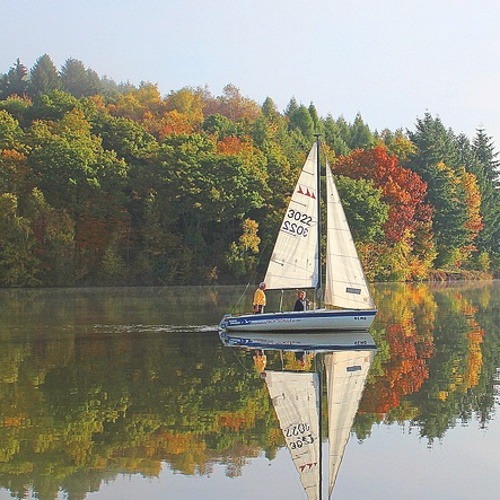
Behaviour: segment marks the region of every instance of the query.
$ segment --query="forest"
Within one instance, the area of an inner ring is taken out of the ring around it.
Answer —
[[[231,83],[216,97],[206,87],[178,89],[162,97],[157,85],[144,81],[138,86],[102,77],[79,60],[70,57],[58,71],[49,55],[43,54],[29,70],[19,59],[0,77],[0,287],[226,284],[261,280],[289,198],[316,133],[321,134],[323,157],[331,164],[367,277],[373,281],[412,281],[456,277],[491,277],[499,274],[500,194],[499,162],[492,138],[480,127],[473,139],[446,127],[439,117],[427,113],[417,118],[413,130],[372,130],[359,113],[350,124],[343,116],[319,116],[314,104],[304,105],[292,97],[284,111],[279,110],[270,96],[261,104],[245,96]]]

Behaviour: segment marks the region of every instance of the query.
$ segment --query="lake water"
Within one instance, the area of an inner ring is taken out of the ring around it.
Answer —
[[[0,290],[0,498],[77,499],[304,499],[308,498],[290,448],[314,441],[315,430],[304,423],[291,442],[282,430],[284,417],[271,393],[271,382],[284,394],[285,380],[321,380],[320,401],[309,408],[321,407],[321,449],[325,500],[327,495],[329,453],[336,439],[329,431],[329,421],[342,420],[347,441],[336,445],[338,453],[332,499],[490,499],[499,494],[500,478],[500,287],[499,281],[439,285],[376,285],[373,292],[380,311],[370,331],[378,347],[375,355],[364,351],[361,358],[352,358],[344,371],[360,375],[352,404],[335,417],[329,390],[328,363],[338,354],[268,350],[263,353],[222,345],[215,327],[224,312],[249,310],[253,287],[212,287],[27,290]],[[271,311],[278,306],[280,297],[268,291]],[[293,296],[285,296],[285,304],[292,304]]]

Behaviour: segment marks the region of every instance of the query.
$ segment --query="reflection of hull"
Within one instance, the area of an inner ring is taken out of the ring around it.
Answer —
[[[340,350],[367,349],[376,348],[375,342],[369,333],[365,331],[363,332],[330,331],[330,332],[315,333],[305,332],[245,332],[243,333],[221,332],[220,337],[223,343],[227,346],[263,349],[300,350],[318,351],[325,350],[329,351],[334,350]]]
[[[371,324],[377,312],[377,309],[359,310],[344,310],[314,309],[316,310],[239,315],[225,315],[219,325],[220,330],[231,332],[267,332],[274,331],[278,332],[302,331],[324,331],[328,330],[353,331],[367,330]]]

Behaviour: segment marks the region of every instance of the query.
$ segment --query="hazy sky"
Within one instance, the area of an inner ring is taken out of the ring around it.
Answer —
[[[17,59],[30,68],[41,54],[48,53],[59,69],[70,56],[79,60],[102,76],[106,75],[118,82],[127,80],[136,85],[142,80],[157,83],[162,94],[188,86],[207,86],[213,95],[220,95],[227,82],[236,85],[244,95],[261,103],[269,95],[282,112],[292,96],[301,104],[314,103],[321,115],[343,116],[351,123],[358,111],[372,129],[414,128],[415,120],[427,111],[440,116],[445,125],[472,138],[477,127],[482,125],[500,148],[500,0],[494,0],[195,0],[0,0],[0,72],[5,73]]]

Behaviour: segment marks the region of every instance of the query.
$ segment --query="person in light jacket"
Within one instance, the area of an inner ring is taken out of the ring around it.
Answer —
[[[266,296],[264,292],[266,288],[266,284],[263,282],[261,282],[258,289],[255,291],[253,301],[253,310],[254,314],[259,314],[263,313],[266,302]]]

